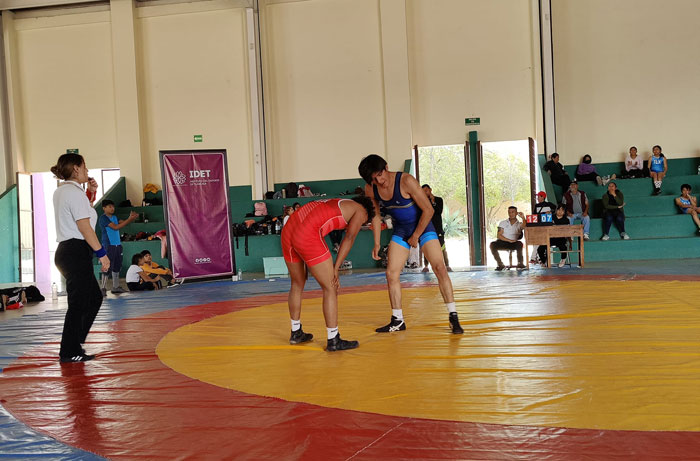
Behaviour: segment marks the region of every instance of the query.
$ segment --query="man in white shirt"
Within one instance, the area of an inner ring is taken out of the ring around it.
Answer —
[[[518,262],[517,269],[524,269],[523,258],[523,243],[519,241],[523,236],[522,230],[525,217],[522,212],[518,212],[515,206],[508,207],[508,214],[509,218],[500,222],[498,226],[498,230],[497,239],[490,244],[490,248],[493,255],[497,262],[496,271],[502,271],[505,267],[498,253],[499,250],[513,250],[517,251]],[[523,220],[522,222],[517,219],[519,216]]]

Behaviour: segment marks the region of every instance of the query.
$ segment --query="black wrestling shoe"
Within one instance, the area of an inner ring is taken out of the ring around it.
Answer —
[[[382,327],[376,329],[375,331],[380,333],[385,332],[389,332],[402,331],[406,329],[406,325],[403,319],[399,320],[394,316],[392,315],[390,323]]]
[[[290,344],[298,344],[306,342],[311,341],[313,337],[313,334],[303,332],[302,328],[299,328],[299,330],[293,331],[291,332],[290,341],[289,339]]]
[[[327,340],[327,344],[326,351],[333,352],[331,351],[336,351],[353,349],[359,347],[359,341],[350,341],[341,339],[339,333],[333,338]]]
[[[449,322],[451,326],[452,332],[454,334],[463,334],[464,331],[461,326],[459,322],[458,315],[456,312],[453,312],[449,314]]]
[[[60,357],[60,362],[62,363],[66,363],[83,362],[91,360],[95,358],[95,355],[91,355],[83,353],[77,355],[69,357]]]

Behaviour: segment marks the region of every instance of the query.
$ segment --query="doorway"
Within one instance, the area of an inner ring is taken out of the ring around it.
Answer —
[[[23,281],[31,279],[37,286],[42,293],[50,293],[52,283],[56,283],[60,291],[64,291],[66,285],[54,263],[54,257],[57,246],[56,238],[55,219],[53,204],[53,194],[57,187],[59,182],[51,172],[32,173],[29,179],[22,180],[30,186],[19,189],[18,197],[21,203],[25,203],[26,215],[25,222],[31,221],[33,248],[31,255],[31,260],[26,256],[27,260],[22,262]],[[101,198],[116,182],[120,176],[120,169],[90,169],[87,174],[98,182],[98,187],[95,207],[99,216],[102,212],[100,205]],[[27,255],[27,248],[23,247],[23,255]],[[24,273],[31,268],[31,273]]]
[[[497,239],[498,223],[508,218],[508,210],[509,206],[515,206],[526,215],[531,213],[531,183],[530,160],[530,148],[528,139],[518,141],[490,142],[481,142],[483,151],[484,217],[487,263],[491,267],[496,267],[496,262],[489,248],[491,242]],[[507,252],[501,252],[501,258],[505,264],[509,263]],[[513,264],[517,264],[517,255],[513,254]]]
[[[427,184],[431,187],[433,195],[442,197],[444,205],[442,216],[443,227],[445,234],[445,244],[449,265],[453,270],[464,269],[470,267],[470,246],[468,230],[465,164],[465,145],[454,145],[419,147],[416,150],[418,168],[416,174],[421,185]]]

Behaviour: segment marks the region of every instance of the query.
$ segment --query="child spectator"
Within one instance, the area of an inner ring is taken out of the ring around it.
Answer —
[[[130,291],[141,291],[158,289],[158,282],[160,279],[158,275],[156,279],[150,279],[140,267],[144,261],[144,257],[139,253],[132,255],[132,263],[127,271],[126,278],[127,286]]]
[[[596,168],[592,163],[592,159],[590,155],[587,154],[583,156],[582,161],[577,168],[575,176],[578,181],[596,181],[598,185],[604,185],[608,183],[608,181],[613,180],[617,177],[614,173],[611,178],[609,175],[603,178],[597,173]]]
[[[640,178],[644,177],[644,166],[642,158],[637,154],[637,148],[633,145],[630,149],[625,161],[625,170],[624,174],[626,178]]]
[[[659,195],[661,192],[662,181],[668,171],[667,161],[659,145],[655,145],[653,148],[653,154],[650,158],[648,164],[650,175],[653,181],[654,187],[653,195]]]
[[[140,253],[143,257],[143,262],[140,266],[143,271],[145,272],[147,277],[154,280],[159,277],[167,283],[170,284],[173,280],[173,275],[170,269],[153,262],[151,254],[149,250],[144,250]]]
[[[122,265],[123,251],[120,238],[120,229],[132,222],[136,219],[138,215],[132,211],[126,220],[119,220],[114,216],[115,208],[113,201],[106,199],[101,203],[104,214],[98,219],[98,226],[101,232],[102,245],[106,250],[109,259],[113,282],[111,293],[116,294],[127,292],[120,285],[119,275]],[[108,277],[108,273],[101,273],[101,287],[102,295],[106,297],[106,282]]]
[[[285,206],[284,209],[284,216],[282,226],[286,225],[289,219],[294,212],[295,210],[293,206]]]
[[[622,239],[626,240],[630,238],[625,231],[625,217],[623,207],[625,206],[624,197],[621,191],[617,189],[615,182],[608,183],[608,191],[602,196],[603,210],[603,235],[601,239],[604,241],[609,240],[609,233],[611,226],[614,221]]]
[[[675,203],[683,214],[689,214],[692,216],[693,220],[698,227],[698,233],[700,233],[700,219],[698,216],[700,209],[697,205],[696,197],[691,194],[691,187],[688,183],[681,186],[681,196],[675,199]]]
[[[565,237],[557,237],[553,238],[550,238],[550,246],[556,246],[561,253],[561,259],[559,263],[559,267],[563,267],[566,262],[567,245]],[[566,206],[560,203],[557,207],[552,220],[554,225],[570,225],[569,220],[566,215]],[[548,266],[546,247],[545,245],[540,245],[537,250],[539,258],[544,267]]]
[[[567,172],[559,161],[559,153],[553,153],[550,160],[543,165],[543,169],[550,175],[552,183],[562,186],[563,191],[567,191],[571,182]]]

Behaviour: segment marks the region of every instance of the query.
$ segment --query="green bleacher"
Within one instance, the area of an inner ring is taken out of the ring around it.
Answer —
[[[673,201],[680,195],[680,186],[685,183],[690,184],[696,196],[700,191],[700,177],[697,173],[700,158],[668,159],[669,170],[668,175],[664,180],[661,195],[652,196],[653,187],[651,178],[625,179],[616,179],[617,188],[624,194],[626,204],[625,209],[625,228],[631,240],[622,240],[614,224],[611,228],[608,241],[601,241],[603,224],[602,197],[607,190],[606,186],[599,186],[593,181],[580,182],[579,189],[585,191],[591,205],[591,213],[590,240],[585,243],[585,261],[608,261],[695,258],[700,257],[700,237],[697,232],[697,227],[690,216],[681,214]],[[596,164],[598,173],[602,175],[620,174],[623,169],[623,162]],[[561,201],[562,192],[561,187],[552,184],[547,173],[541,170],[546,190],[550,198],[554,192],[557,202]],[[573,179],[576,166],[566,166],[569,175]],[[539,155],[540,168],[545,164],[544,155]]]

